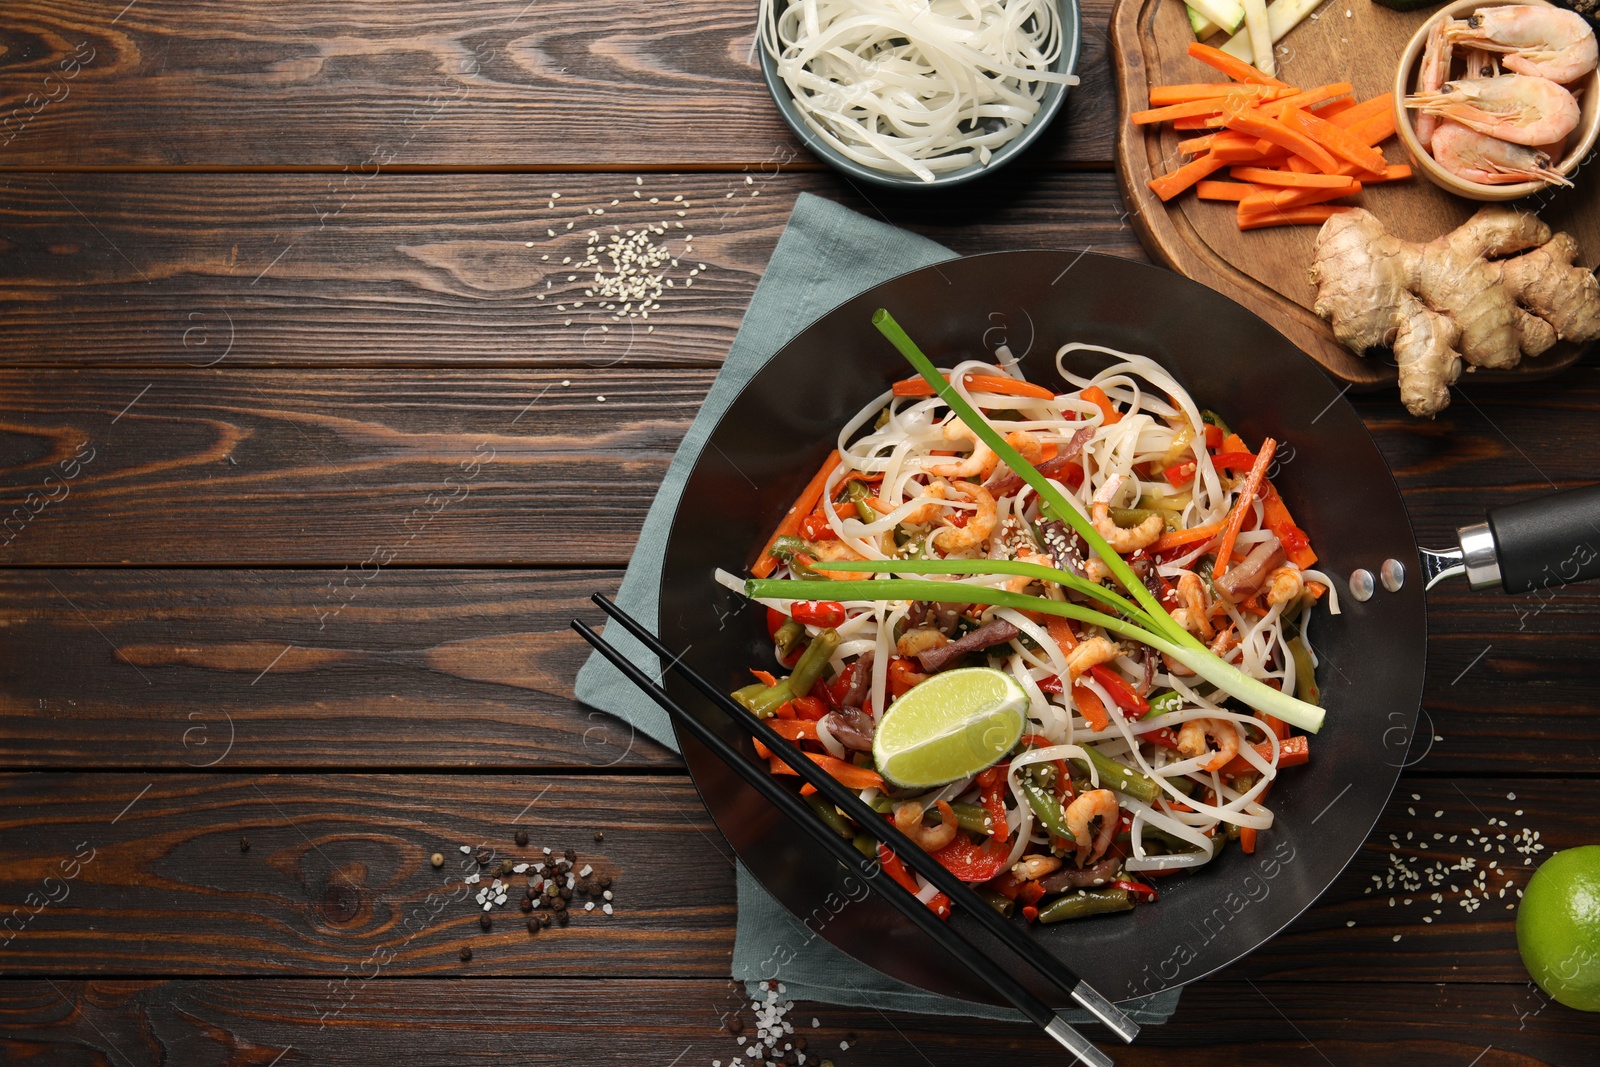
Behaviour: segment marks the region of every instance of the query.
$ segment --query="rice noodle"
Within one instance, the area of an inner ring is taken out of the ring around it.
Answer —
[[[859,164],[892,174],[909,174],[929,183],[940,173],[989,162],[993,152],[1016,138],[1038,112],[1049,84],[1076,85],[1078,77],[1051,71],[1062,49],[1062,27],[1053,0],[760,0],[760,35],[807,126],[835,151]]]

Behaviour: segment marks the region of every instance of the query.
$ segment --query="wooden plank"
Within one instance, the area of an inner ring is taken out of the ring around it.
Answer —
[[[351,180],[311,174],[157,175],[0,175],[0,307],[9,338],[0,366],[130,363],[159,366],[497,364],[581,366],[719,365],[800,193],[824,194],[874,218],[887,218],[966,253],[1067,244],[1143,259],[1108,174],[997,175],[980,201],[961,190],[914,197],[860,194],[825,174],[792,173],[773,163],[725,174],[389,175]],[[644,239],[677,260],[655,268],[661,279],[648,318],[616,318],[585,293],[596,271],[618,276],[607,255],[584,267],[591,250],[650,227]]]
[[[727,973],[733,941],[734,884],[726,846],[685,777],[653,775],[273,775],[211,774],[14,774],[1,777],[0,836],[3,961],[13,975],[349,975],[379,959],[386,975],[471,974],[709,978]],[[1600,837],[1600,780],[1475,778],[1458,783],[1406,781],[1389,805],[1374,837],[1319,904],[1229,973],[1258,982],[1371,982],[1373,957],[1382,953],[1385,981],[1524,982],[1509,904],[1534,869],[1511,843],[1524,829],[1540,833],[1532,861]],[[567,928],[530,937],[512,908],[495,909],[493,931],[481,932],[472,888],[460,885],[461,843],[515,857],[569,846],[615,881],[617,915],[578,914]],[[1366,888],[1389,869],[1391,851],[1426,881],[1426,865],[1457,866],[1470,855],[1479,866],[1459,879],[1410,893]],[[1492,859],[1496,870],[1484,903],[1466,911],[1469,880]],[[532,836],[527,851],[510,843],[519,825]],[[447,859],[442,871],[427,862],[434,851]],[[463,946],[474,950],[469,967],[457,958]],[[1204,932],[1174,931],[1175,938],[1204,937]]]
[[[13,19],[0,89],[0,163],[68,169],[87,166],[330,166],[355,171],[421,166],[512,167],[753,164],[800,148],[764,89],[754,50],[754,6],[723,0],[651,0],[622,7],[569,0],[497,0],[443,9],[419,0],[378,6],[332,1],[307,10],[245,11],[230,5],[146,0],[119,14],[83,0],[67,0]],[[1089,0],[1079,70],[1084,79],[1037,159],[1057,161],[1110,161],[1112,109],[1103,33],[1109,0]]]
[[[678,767],[676,757],[572,700],[570,685],[588,649],[566,626],[572,617],[600,618],[585,598],[595,590],[614,592],[621,572],[500,569],[438,570],[376,565],[364,555],[346,569],[20,569],[0,572],[9,595],[0,616],[10,655],[0,679],[0,761],[9,768],[386,768],[549,770],[610,765]],[[1592,727],[1600,705],[1584,665],[1600,613],[1600,587],[1589,585],[1555,592],[1544,607],[1492,594],[1435,591],[1425,715],[1406,765],[1418,775],[1592,773]],[[1520,605],[1526,616],[1524,631],[1508,613]]]
[[[8,1021],[0,1046],[17,1061],[115,1063],[120,1065],[258,1063],[377,1062],[499,1063],[537,1048],[540,1062],[594,1062],[597,1048],[608,1063],[659,1067],[681,1054],[683,1064],[731,1063],[744,1049],[726,1027],[737,1014],[747,1035],[755,1032],[750,1002],[730,981],[629,981],[591,976],[580,982],[525,977],[350,981],[349,985],[286,978],[147,981],[0,980],[0,1011]],[[1525,984],[1440,986],[1377,981],[1359,985],[1209,980],[1187,987],[1171,1023],[1145,1028],[1134,1045],[1101,1044],[1124,1067],[1222,1067],[1293,1067],[1358,1063],[1368,1067],[1412,1067],[1419,1062],[1528,1067],[1585,1063],[1600,1029],[1595,1016],[1564,1009]],[[786,1015],[812,1064],[827,1063],[914,1067],[958,1062],[983,1067],[1062,1061],[1058,1046],[1024,1024],[799,1002]]]
[[[171,570],[14,571],[6,575],[7,603],[0,618],[9,645],[11,669],[0,676],[0,759],[11,768],[137,767],[163,770],[322,767],[540,770],[682,766],[674,753],[572,698],[573,678],[590,650],[567,625],[573,617],[600,618],[586,597],[598,590],[614,595],[620,571],[473,570],[451,571],[351,567],[343,571],[249,571]]]

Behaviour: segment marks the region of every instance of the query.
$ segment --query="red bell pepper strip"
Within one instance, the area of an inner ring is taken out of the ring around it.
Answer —
[[[827,628],[835,628],[842,625],[847,620],[843,603],[830,601],[816,602],[799,601],[792,604],[791,613],[794,620],[804,625],[812,625]]]
[[[792,705],[795,719],[813,721],[821,719],[827,714],[829,709],[823,701],[813,696],[801,696],[788,703]]]
[[[1162,473],[1163,477],[1175,488],[1180,488],[1193,480],[1197,467],[1196,461],[1185,461],[1166,468]]]
[[[1088,669],[1091,677],[1105,689],[1119,707],[1131,718],[1141,717],[1149,711],[1149,702],[1137,693],[1129,683],[1107,665],[1097,664]]]
[[[1158,898],[1156,891],[1151,887],[1137,882],[1125,880],[1117,880],[1112,883],[1113,887],[1123,889],[1139,901],[1153,904]]]
[[[1003,833],[989,836],[981,845],[975,844],[965,833],[958,833],[952,843],[930,854],[953,874],[966,882],[981,882],[990,880],[1004,871],[1011,848]]]
[[[1290,561],[1303,569],[1313,566],[1318,558],[1315,552],[1311,549],[1308,536],[1294,521],[1282,499],[1270,482],[1264,482],[1261,492],[1264,508],[1264,525],[1282,542],[1286,555]]]
[[[885,873],[909,892],[915,894],[920,892],[915,880],[907,870],[900,859],[886,846],[880,842],[878,846],[878,859]],[[947,919],[951,912],[949,900],[943,893],[938,893],[927,901],[927,906],[941,918]]]
[[[1096,693],[1085,686],[1075,685],[1072,693],[1077,710],[1089,724],[1092,731],[1097,733],[1107,728],[1111,722],[1102,701]]]
[[[1019,889],[1016,899],[1025,905],[1035,904],[1043,897],[1045,890],[1041,882],[1034,879],[1023,883]]]
[[[1308,739],[1303,735],[1297,735],[1280,741],[1278,768],[1298,766],[1309,762],[1309,752]],[[1240,775],[1256,773],[1255,768],[1242,756],[1236,756],[1220,770],[1223,777],[1236,777]],[[1271,743],[1266,740],[1253,746],[1257,754],[1265,761],[1271,763]]]
[[[1255,464],[1256,456],[1250,452],[1221,452],[1213,455],[1212,460],[1213,466],[1220,470],[1248,471]]]

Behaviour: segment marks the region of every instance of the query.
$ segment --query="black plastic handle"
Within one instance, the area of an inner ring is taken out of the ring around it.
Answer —
[[[1495,543],[1505,592],[1520,593],[1600,577],[1600,483],[1503,507],[1490,512],[1487,518]]]

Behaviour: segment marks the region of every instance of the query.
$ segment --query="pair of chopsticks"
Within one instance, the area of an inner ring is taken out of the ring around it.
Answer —
[[[605,597],[596,593],[591,600],[727,715],[740,728],[767,747],[821,795],[873,835],[1043,977],[1090,1012],[1126,1043],[1137,1037],[1138,1026],[1096,990],[973,892],[968,886],[774,730],[683,662],[646,628]],[[877,877],[883,870],[877,861],[864,856],[825,823],[794,793],[672,699],[663,688],[583,622],[574,619],[572,627],[658,705],[798,826],[807,831],[841,864],[861,874],[869,886],[1078,1059],[1092,1067],[1111,1067],[1113,1061],[957,930],[934,915],[923,902],[892,879]]]

